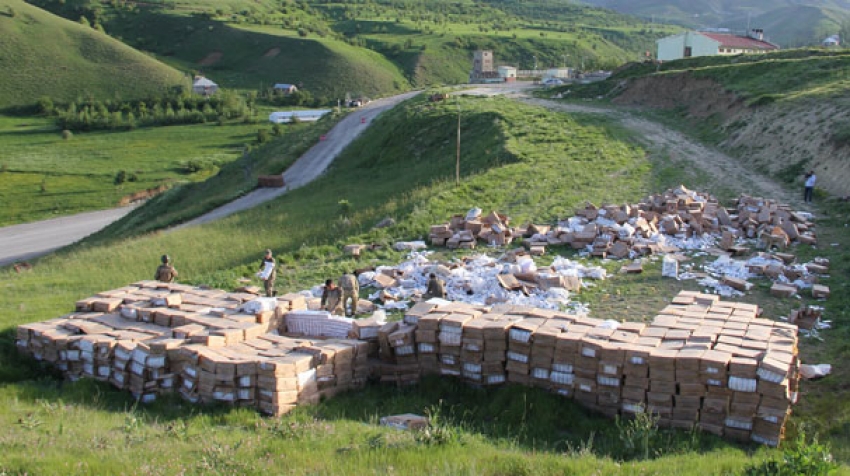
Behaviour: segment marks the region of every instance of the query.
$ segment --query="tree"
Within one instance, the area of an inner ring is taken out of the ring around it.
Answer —
[[[52,114],[54,111],[54,104],[51,98],[47,96],[43,96],[38,99],[37,105],[39,112],[46,115]]]

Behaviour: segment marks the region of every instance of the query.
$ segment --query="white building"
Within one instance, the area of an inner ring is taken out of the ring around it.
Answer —
[[[840,36],[837,34],[828,37],[822,41],[822,46],[827,47],[835,47],[840,46]]]
[[[497,70],[500,78],[507,82],[515,81],[517,76],[517,68],[512,66],[498,66]]]
[[[193,92],[196,94],[200,94],[206,96],[214,94],[218,89],[218,85],[212,81],[202,76],[196,76],[196,77],[193,83]]]
[[[550,78],[564,79],[568,79],[572,77],[571,70],[570,68],[563,67],[561,68],[551,68],[546,70],[545,77]]]
[[[777,45],[764,41],[762,30],[753,30],[753,37],[735,35],[726,33],[704,32],[689,31],[657,40],[657,59],[661,61],[668,61],[691,57],[756,53],[780,49]]]
[[[310,110],[272,112],[269,117],[270,122],[279,124],[292,122],[294,117],[300,122],[315,122],[328,113],[333,112],[329,109],[324,109],[320,110]]]

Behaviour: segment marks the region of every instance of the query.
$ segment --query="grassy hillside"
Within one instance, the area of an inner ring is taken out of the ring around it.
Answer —
[[[785,48],[794,48],[804,46],[817,46],[826,37],[839,33],[850,18],[850,2],[843,0],[805,0],[801,1],[787,0],[776,1],[770,0],[749,1],[744,4],[736,1],[722,0],[683,1],[679,0],[666,1],[631,0],[585,0],[584,3],[609,8],[621,12],[660,22],[676,23],[691,28],[727,28],[743,34],[748,28],[760,28],[765,31],[766,39]]]
[[[176,70],[92,28],[60,18],[19,0],[0,0],[0,82],[0,107],[31,105],[40,97],[45,95],[61,101],[69,101],[81,97],[89,97],[132,99],[160,94],[169,87],[187,84],[187,77]]]
[[[797,100],[809,97],[828,97],[842,94],[850,81],[847,71],[850,64],[850,50],[797,49],[769,53],[728,57],[717,56],[692,58],[664,63],[660,65],[642,64],[623,69],[609,81],[596,87],[601,88],[614,87],[618,80],[686,72],[697,77],[714,80],[724,88],[738,94],[750,102],[763,104],[783,100]]]
[[[819,177],[818,186],[827,194],[840,197],[847,196],[846,182],[850,179],[850,163],[846,160],[850,147],[850,106],[846,93],[850,83],[850,54],[849,50],[797,49],[766,54],[728,57],[704,57],[668,62],[661,65],[642,64],[623,69],[610,80],[585,87],[563,87],[560,91],[571,90],[569,97],[606,97],[617,103],[665,109],[670,123],[700,134],[705,141],[719,146],[752,168],[798,187],[804,170],[814,170]]]
[[[604,120],[563,115],[501,99],[461,99],[462,183],[454,186],[454,134],[457,109],[453,102],[435,105],[419,98],[381,116],[322,178],[267,205],[212,224],[161,234],[154,234],[105,245],[82,245],[38,261],[31,272],[0,271],[5,290],[0,296],[0,392],[9,403],[0,412],[9,439],[0,464],[7,472],[61,473],[72,469],[93,473],[119,472],[129,467],[145,473],[258,473],[278,470],[283,465],[299,473],[362,474],[392,470],[407,474],[551,474],[599,472],[605,474],[728,474],[741,472],[746,465],[781,456],[779,451],[737,446],[706,435],[662,432],[654,443],[652,460],[633,459],[615,424],[586,413],[572,403],[536,390],[511,387],[485,391],[465,388],[447,379],[431,380],[413,389],[371,388],[300,410],[279,420],[262,418],[247,409],[196,408],[169,398],[150,406],[134,408],[128,395],[88,381],[59,385],[47,373],[15,354],[13,325],[61,315],[78,298],[148,276],[162,252],[170,253],[186,282],[231,288],[255,268],[259,251],[271,246],[283,266],[277,283],[282,292],[304,289],[355,265],[342,251],[343,243],[374,242],[385,246],[367,257],[372,264],[397,262],[402,256],[387,245],[396,240],[423,237],[431,225],[472,206],[503,211],[517,221],[547,222],[568,214],[585,200],[614,202],[633,201],[652,191],[699,177],[637,146],[625,131]],[[617,318],[640,317],[630,305],[640,300],[660,306],[678,289],[694,283],[661,281],[657,262],[641,275],[620,275],[579,296],[593,308],[601,302]],[[794,428],[806,423],[831,444],[842,462],[850,460],[846,431],[847,402],[829,395],[841,381],[830,379],[808,389]],[[423,412],[429,408],[442,414],[447,439],[430,441],[376,426],[377,417],[398,412]],[[846,333],[845,297],[838,296],[826,304],[836,327],[820,357],[833,363],[847,352],[839,344]],[[371,226],[388,215],[399,221],[395,227],[372,231]],[[352,212],[348,221],[339,217],[339,199],[350,201]],[[829,223],[820,231],[825,239],[845,242],[850,238],[833,235]],[[831,248],[822,252],[836,259],[836,272],[846,267]]]
[[[821,41],[829,36],[842,32],[842,25],[850,20],[850,10],[843,10],[805,5],[795,5],[769,11],[761,15],[752,18],[750,23],[764,29],[769,36],[771,41],[778,44],[783,48],[819,45]],[[747,18],[740,18],[725,24],[730,28],[739,31],[746,31]]]
[[[532,69],[535,56],[540,67],[583,64],[589,69],[614,67],[653,47],[654,40],[676,30],[671,27],[649,25],[633,18],[606,11],[546,0],[530,3],[512,0],[477,3],[453,2],[359,4],[355,2],[302,2],[282,4],[265,0],[246,5],[208,0],[119,4],[95,1],[85,5],[48,0],[33,0],[37,4],[69,18],[85,17],[134,47],[151,52],[167,62],[192,71],[203,71],[225,86],[252,89],[264,88],[275,82],[301,83],[315,95],[333,100],[342,93],[387,94],[407,87],[466,82],[471,66],[471,53],[476,48],[494,48],[497,62]]]

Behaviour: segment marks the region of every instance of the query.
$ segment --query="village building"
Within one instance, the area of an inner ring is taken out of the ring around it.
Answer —
[[[193,85],[193,93],[208,96],[212,95],[216,93],[218,89],[218,85],[212,81],[202,76],[196,76]]]
[[[661,61],[668,61],[691,57],[759,53],[778,50],[779,46],[764,40],[764,31],[759,29],[754,29],[748,37],[729,33],[698,31],[690,31],[657,40],[657,59]]]
[[[274,92],[280,94],[292,94],[298,91],[297,86],[293,84],[283,83],[278,83],[273,86]]]

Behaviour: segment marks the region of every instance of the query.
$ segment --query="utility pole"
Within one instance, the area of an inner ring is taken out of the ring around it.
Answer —
[[[460,179],[460,156],[461,134],[460,124],[461,116],[461,109],[458,95],[457,104],[458,111],[457,118],[457,132],[456,155],[456,185],[459,185]]]

